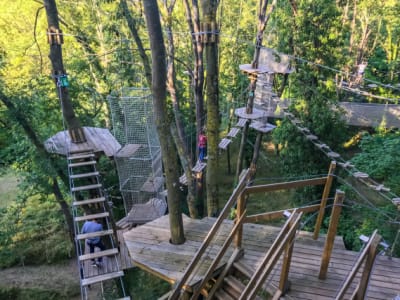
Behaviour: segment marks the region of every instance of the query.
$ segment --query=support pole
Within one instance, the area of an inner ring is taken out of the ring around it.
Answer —
[[[320,270],[319,275],[319,279],[326,279],[326,276],[329,263],[333,247],[340,215],[344,198],[344,192],[340,190],[336,190],[335,199],[330,222],[326,239],[322,256]]]
[[[245,210],[246,204],[245,205],[247,195],[246,197],[243,192],[242,192],[238,198],[237,206],[236,219],[236,220],[240,220]],[[235,235],[234,243],[236,248],[241,248],[242,244],[243,228],[243,222],[242,222]]]
[[[314,240],[318,239],[320,230],[324,215],[328,197],[331,189],[334,174],[336,167],[336,162],[332,161],[329,169],[328,174],[323,193],[321,201],[320,208],[316,222],[314,232],[313,238]]]

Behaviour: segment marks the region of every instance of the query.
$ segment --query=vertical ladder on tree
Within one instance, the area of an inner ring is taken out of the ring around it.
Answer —
[[[92,150],[69,153],[68,158],[68,166],[70,185],[70,189],[73,201],[72,207],[75,235],[75,243],[78,260],[78,265],[80,277],[80,283],[82,299],[88,299],[88,293],[91,285],[100,284],[102,291],[104,281],[119,279],[122,291],[125,296],[125,291],[122,278],[124,274],[119,265],[119,251],[116,240],[117,235],[112,226],[110,212],[105,194],[99,173],[96,168],[96,163],[95,156]],[[94,237],[101,237],[105,242],[107,250],[91,253],[85,253],[85,239]],[[103,231],[83,234],[81,230],[84,222],[95,219],[103,225]],[[91,261],[99,258],[103,256],[103,266],[97,268],[90,265]],[[125,300],[130,299],[130,297],[124,297]]]

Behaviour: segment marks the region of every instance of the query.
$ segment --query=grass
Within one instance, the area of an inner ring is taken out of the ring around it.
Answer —
[[[6,170],[6,171],[1,173],[0,180],[0,196],[1,194],[0,203],[0,209],[7,207],[9,204],[16,200],[19,180],[17,176],[14,172],[10,170]]]

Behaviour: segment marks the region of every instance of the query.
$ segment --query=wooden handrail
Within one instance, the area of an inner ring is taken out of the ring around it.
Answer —
[[[217,255],[208,269],[204,277],[199,286],[192,296],[191,299],[197,299],[197,298],[200,294],[201,290],[206,284],[213,274],[221,259],[222,259],[231,243],[232,243],[235,234],[240,227],[244,220],[246,211],[244,212],[242,216],[237,222],[230,233],[228,237],[225,241]]]
[[[319,177],[321,178],[317,178],[301,180],[285,182],[268,184],[263,185],[251,186],[245,188],[244,190],[244,194],[246,195],[256,193],[262,193],[281,190],[286,189],[290,189],[309,186],[320,185],[324,185],[326,182],[328,177]]]
[[[296,218],[290,224],[290,228],[283,240],[281,242],[279,246],[263,271],[261,275],[257,280],[256,284],[252,290],[251,290],[247,299],[250,300],[254,299],[258,291],[268,276],[271,272],[275,264],[276,264],[284,249],[288,246],[292,247],[294,238],[301,218],[302,217],[302,213],[296,214]],[[287,271],[288,271],[290,265],[286,265]]]
[[[230,198],[225,205],[220,215],[208,233],[205,239],[187,267],[180,281],[176,285],[173,290],[169,298],[171,300],[175,300],[179,298],[180,292],[183,286],[186,282],[200,260],[205,251],[213,239],[216,233],[225,219],[228,215],[232,206],[234,205],[238,197],[243,191],[245,187],[250,176],[250,171],[251,170],[247,169],[244,174],[241,178],[237,186],[230,197]]]
[[[253,223],[261,221],[271,221],[282,218],[285,211],[292,213],[295,209],[297,213],[298,212],[308,213],[318,211],[320,207],[320,204],[317,204],[313,205],[296,208],[291,208],[289,209],[270,212],[259,214],[248,216],[246,218],[244,222],[245,223]]]
[[[253,289],[256,284],[258,279],[262,273],[265,267],[270,260],[273,256],[290,229],[290,225],[293,221],[297,215],[296,213],[293,213],[288,219],[282,228],[277,237],[276,237],[274,242],[269,249],[260,265],[258,267],[256,271],[253,275],[248,284],[242,293],[240,297],[240,299],[246,299],[249,294]]]
[[[381,239],[381,236],[377,234],[377,230],[375,230],[361,254],[342,287],[335,299],[338,300],[342,300],[347,290],[354,279],[357,273],[367,256],[369,257],[368,265],[366,264],[364,268],[364,271],[359,284],[353,294],[354,297],[350,299],[364,299],[365,291],[370,276],[370,272],[376,255],[376,249]],[[358,289],[362,286],[362,290]]]
[[[324,189],[321,201],[319,213],[316,222],[314,230],[314,234],[313,236],[314,240],[318,239],[319,233],[323,219],[327,202],[328,197],[330,192],[333,180],[334,174],[334,172],[336,168],[336,162],[334,161],[332,162],[331,162],[326,183]]]

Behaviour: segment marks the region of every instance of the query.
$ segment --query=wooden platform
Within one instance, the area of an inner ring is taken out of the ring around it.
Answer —
[[[134,264],[172,284],[179,279],[214,222],[215,218],[207,218],[200,220],[193,219],[183,216],[186,241],[183,245],[173,245],[169,243],[170,234],[169,229],[169,216],[164,216],[154,221],[143,225],[124,233],[125,242]],[[297,236],[294,249],[292,264],[289,275],[291,287],[286,299],[333,299],[352,267],[357,258],[358,253],[346,250],[340,237],[336,238],[331,261],[329,266],[327,280],[318,280],[319,267],[324,240],[323,236],[315,241],[311,239],[311,234],[301,231]],[[394,299],[400,292],[400,259],[379,256],[374,267],[366,299]],[[279,228],[269,226],[253,224],[245,224],[243,246],[245,252],[242,261],[251,267],[255,268],[277,235]],[[190,280],[188,289],[200,279],[221,246],[225,237],[231,228],[233,222],[226,220],[218,237],[201,263],[200,268]],[[278,279],[280,262],[272,272],[272,281],[266,281],[276,285]]]
[[[111,157],[122,147],[108,129],[92,127],[83,127],[84,132],[87,140],[85,143],[77,143],[79,144],[72,143],[68,131],[63,131],[59,132],[55,135],[45,141],[44,145],[46,149],[49,153],[54,153],[66,156],[68,152],[81,152],[91,150],[95,153],[104,152],[105,156]]]

